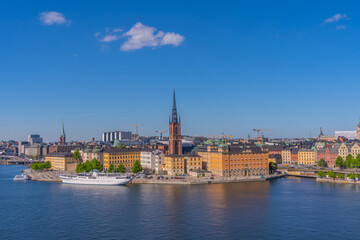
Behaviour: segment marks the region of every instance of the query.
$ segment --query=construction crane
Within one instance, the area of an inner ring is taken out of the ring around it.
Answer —
[[[160,139],[158,140],[162,140],[162,134],[168,132],[167,130],[156,130],[155,133],[159,133],[160,135]]]
[[[260,143],[260,137],[261,139],[260,133],[261,131],[265,131],[274,130],[272,129],[253,129],[254,132],[257,132],[257,135],[258,143]]]
[[[138,123],[134,124],[130,124],[126,126],[136,126],[136,132],[135,139],[137,140],[139,136],[138,131],[138,127],[142,127],[144,125],[140,124],[136,124]]]
[[[234,136],[232,135],[215,135],[212,137],[219,138],[223,138],[224,140],[225,145],[227,142],[227,138],[231,138]]]

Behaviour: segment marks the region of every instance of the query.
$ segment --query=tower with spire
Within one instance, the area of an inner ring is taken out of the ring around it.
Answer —
[[[66,142],[66,137],[64,127],[64,123],[62,120],[62,125],[60,139],[60,144],[65,144]]]
[[[173,98],[172,115],[170,119],[169,117],[169,154],[183,155],[182,154],[182,150],[181,129],[181,125],[180,116],[178,117],[177,109],[176,105],[175,88],[173,91]]]

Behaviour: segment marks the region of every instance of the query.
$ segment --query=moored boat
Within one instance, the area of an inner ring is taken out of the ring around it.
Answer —
[[[17,174],[14,178],[14,181],[20,181],[29,180],[30,179],[28,175],[23,173],[24,174],[18,175]]]
[[[85,175],[87,174],[81,175],[63,175],[65,174],[60,175],[60,177],[63,183],[70,184],[94,185],[125,185],[132,181],[132,178],[129,176],[113,174],[99,173],[97,171],[93,171],[92,173]]]

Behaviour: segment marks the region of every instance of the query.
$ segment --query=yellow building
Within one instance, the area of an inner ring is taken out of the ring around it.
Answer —
[[[78,160],[73,158],[73,154],[72,153],[64,152],[52,152],[54,153],[50,153],[45,156],[45,161],[49,161],[51,164],[51,169],[54,170],[71,171],[75,171],[77,166]]]
[[[310,149],[300,149],[298,153],[298,164],[301,165],[316,165],[315,158],[315,151]]]
[[[202,163],[201,156],[197,154],[191,153],[184,155],[184,160],[186,168],[186,173],[189,173],[191,169],[192,170],[202,169]]]
[[[172,154],[174,155],[168,155],[164,157],[164,162],[163,169],[165,172],[166,170],[168,175],[175,175],[184,174],[185,172],[185,157],[182,155],[178,155]]]
[[[126,169],[131,169],[135,161],[139,161],[140,163],[140,157],[141,149],[137,148],[130,148],[132,149],[126,148],[121,149],[116,148],[112,148],[104,150],[103,155],[103,166],[104,170],[107,170],[112,163],[116,169],[121,163]]]
[[[269,174],[269,169],[268,152],[262,150],[258,147],[254,145],[238,145],[230,146],[230,148],[226,145],[220,144],[216,153],[212,148],[210,153],[210,168],[212,173],[217,176],[235,177],[254,176],[264,176]],[[199,153],[199,155],[204,153],[197,152]]]

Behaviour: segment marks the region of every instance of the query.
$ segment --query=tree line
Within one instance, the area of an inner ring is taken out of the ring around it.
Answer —
[[[316,174],[320,177],[323,178],[327,176],[330,178],[334,179],[336,178],[340,179],[344,179],[346,177],[343,174],[339,173],[336,174],[334,171],[330,171],[326,172],[322,171],[320,171]],[[346,176],[347,177],[350,179],[354,180],[355,178],[360,179],[360,175],[358,172],[357,174],[347,173]]]
[[[37,162],[36,162],[32,164],[31,165],[31,169],[36,170],[50,169],[51,167],[51,163],[48,161],[47,161],[44,163],[39,161]]]
[[[345,159],[345,160],[340,156],[338,156],[335,162],[335,166],[341,168],[353,169],[354,168],[360,168],[360,154],[357,155],[355,159],[351,154],[348,154]],[[320,159],[318,163],[318,166],[323,167],[327,167],[328,165],[324,159]]]

